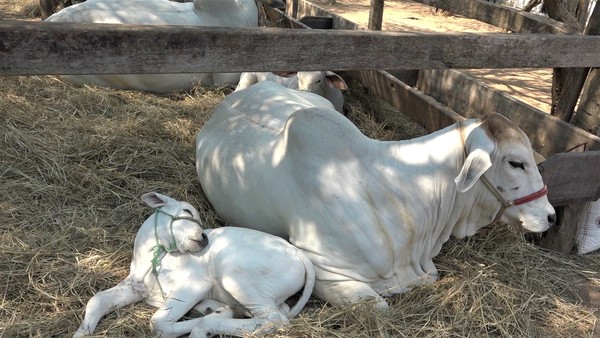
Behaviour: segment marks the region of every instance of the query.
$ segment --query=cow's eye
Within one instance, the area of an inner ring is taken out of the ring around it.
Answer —
[[[523,170],[525,169],[524,164],[523,162],[519,161],[508,161],[508,162],[511,166],[511,167],[515,168],[519,168]]]
[[[183,209],[183,213],[184,212],[193,217],[193,214],[191,210],[187,209]]]

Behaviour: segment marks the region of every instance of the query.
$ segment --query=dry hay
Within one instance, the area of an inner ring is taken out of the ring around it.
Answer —
[[[3,298],[0,307],[0,337],[70,337],[82,320],[86,303],[95,292],[112,287],[128,274],[133,239],[138,228],[151,211],[138,198],[143,192],[156,191],[190,202],[199,208],[207,228],[223,225],[206,200],[196,177],[194,163],[194,136],[209,116],[212,108],[229,93],[230,89],[196,89],[189,93],[163,96],[93,87],[74,87],[49,76],[37,77],[0,77],[0,290]],[[439,282],[388,299],[392,310],[379,313],[366,304],[333,307],[315,299],[286,329],[275,333],[280,337],[481,337],[590,337],[597,335],[595,309],[584,306],[573,294],[574,281],[580,277],[600,285],[598,255],[565,256],[545,251],[525,241],[517,227],[498,225],[468,239],[449,241],[435,260],[441,274]],[[353,109],[349,118],[371,137],[387,140],[416,137],[424,132],[375,99],[354,82],[346,98]],[[143,302],[118,310],[104,317],[97,330],[98,337],[133,337],[150,336],[149,319],[154,310]],[[370,111],[389,110],[389,120],[382,124],[376,123],[369,117]]]
[[[95,292],[111,287],[127,275],[133,240],[138,227],[151,211],[138,200],[142,193],[155,190],[188,201],[199,207],[208,228],[222,225],[204,197],[195,175],[194,160],[194,136],[208,117],[212,107],[230,91],[225,89],[203,90],[168,97],[91,87],[72,87],[52,77],[9,77],[0,79],[0,155],[1,160],[0,217],[2,240],[0,247],[0,281],[3,297],[0,325],[5,336],[64,336],[74,332],[82,319],[85,303]],[[596,279],[597,264],[592,257],[566,257],[543,251],[525,241],[515,228],[496,226],[483,236],[477,235],[469,239],[449,241],[436,261],[442,276],[439,282],[390,299],[392,311],[378,314],[365,305],[332,307],[315,299],[280,336],[424,336],[592,336],[596,319],[590,309],[577,304],[568,293],[573,275]],[[369,97],[357,84],[352,84],[348,99],[352,107],[351,119],[368,135],[382,139],[417,136],[422,131],[417,127],[401,130],[407,121],[394,119],[381,126],[368,117],[370,109],[390,109]],[[116,311],[102,320],[97,332],[102,336],[146,336],[150,334],[148,325],[153,309],[143,303]]]

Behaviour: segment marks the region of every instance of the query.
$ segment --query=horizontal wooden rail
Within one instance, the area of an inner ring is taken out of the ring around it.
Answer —
[[[120,25],[0,21],[0,75],[69,74],[160,73],[234,72],[239,71],[392,69],[499,68],[600,67],[600,36],[564,36],[544,34],[446,34],[292,29],[199,27],[179,26],[124,26]]]
[[[456,70],[422,70],[416,88],[439,102],[466,117],[471,118],[486,116],[489,112],[497,112],[507,117],[517,124],[528,135],[535,150],[546,158],[556,153],[564,152],[582,145],[589,150],[600,150],[600,138],[543,112],[520,101],[501,91],[497,91],[482,83],[472,76]]]

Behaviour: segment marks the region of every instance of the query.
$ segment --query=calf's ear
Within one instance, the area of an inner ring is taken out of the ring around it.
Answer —
[[[343,79],[342,77],[335,73],[327,70],[326,75],[326,80],[329,85],[329,86],[337,88],[341,90],[347,90],[348,88],[347,84],[346,83]]]
[[[476,182],[492,165],[490,155],[485,151],[481,149],[474,149],[467,157],[460,172],[454,180],[457,187],[458,191],[463,192],[468,191]]]
[[[142,195],[141,198],[146,204],[152,208],[158,208],[163,206],[167,204],[167,196],[154,192],[150,192]]]

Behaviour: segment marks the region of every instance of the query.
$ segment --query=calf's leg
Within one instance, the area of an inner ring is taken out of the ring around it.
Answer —
[[[189,334],[202,318],[196,318],[178,322],[182,317],[200,302],[207,297],[212,287],[212,283],[208,282],[194,282],[193,289],[178,289],[169,294],[164,303],[151,318],[151,324],[152,330],[160,335],[160,337],[178,337],[182,335]]]
[[[126,305],[142,300],[143,298],[142,294],[134,290],[131,284],[130,276],[112,288],[95,294],[88,302],[86,307],[84,321],[72,337],[81,337],[91,335],[94,331],[100,319],[106,314]]]
[[[273,330],[289,321],[285,314],[276,309],[271,308],[265,316],[258,316],[250,318],[240,319],[231,318],[230,316],[233,312],[230,307],[225,307],[201,318],[190,334],[189,338],[200,338],[211,337],[219,335],[228,335],[242,337],[249,333],[255,332],[260,329],[266,333]]]
[[[386,301],[366,283],[351,280],[343,281],[329,281],[317,280],[313,290],[313,294],[322,299],[334,305],[341,305],[346,303],[355,302],[364,299],[373,299],[376,301],[375,308],[382,310],[388,309],[389,307]]]

